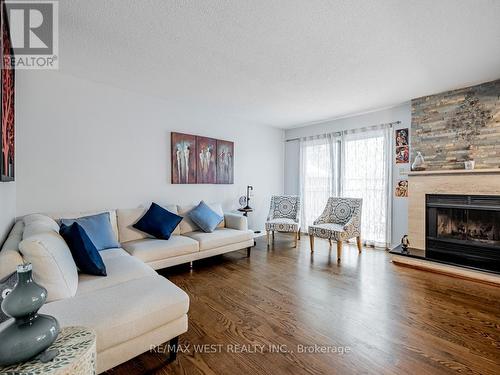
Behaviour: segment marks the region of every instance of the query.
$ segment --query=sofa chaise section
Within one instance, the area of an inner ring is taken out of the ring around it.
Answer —
[[[178,336],[187,331],[187,314],[189,307],[189,297],[179,288],[163,277],[158,275],[154,275],[131,280],[93,291],[79,294],[72,298],[55,301],[44,305],[39,312],[56,316],[61,326],[68,326],[81,325],[94,329],[97,335],[97,373],[103,372],[115,366],[146,351],[153,345],[159,345],[170,339]],[[123,352],[129,353],[124,357]]]

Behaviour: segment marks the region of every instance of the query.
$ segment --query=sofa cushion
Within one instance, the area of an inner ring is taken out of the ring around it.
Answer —
[[[36,234],[48,232],[59,232],[59,226],[54,219],[48,216],[40,214],[32,214],[24,217],[23,221],[25,225],[23,233],[23,239]]]
[[[111,225],[110,216],[109,212],[105,212],[94,215],[68,219],[61,219],[59,223],[69,226],[75,222],[77,222],[85,231],[95,246],[99,251],[110,248],[117,248],[121,246],[117,241]]]
[[[22,264],[23,260],[21,253],[19,251],[19,244],[22,240],[22,238],[24,227],[24,223],[21,219],[15,223],[15,224],[8,236],[0,252],[0,279],[4,278],[16,271],[17,265]]]
[[[199,250],[198,242],[188,237],[176,235],[172,235],[169,240],[151,239],[146,239],[127,242],[122,245],[125,250],[130,254],[146,263],[169,258],[181,255],[193,253]]]
[[[84,230],[77,222],[75,222],[69,226],[62,224],[60,228],[60,233],[70,249],[73,258],[80,272],[92,275],[101,276],[106,276],[106,268],[100,255],[97,249]]]
[[[189,217],[189,212],[197,206],[195,205],[185,205],[183,206],[177,206],[177,210],[179,215],[183,217],[183,219],[180,224],[180,233],[182,234],[197,231],[200,229]],[[207,205],[214,211],[221,216],[224,217],[224,213],[222,207],[219,203],[208,203]],[[222,220],[217,227],[222,228],[225,226],[225,222],[226,221]]]
[[[63,238],[58,233],[52,232],[48,232],[31,236],[19,243],[19,249],[22,254],[25,261],[31,263],[33,267],[33,277],[36,282],[47,289],[47,302],[75,296],[78,285],[78,274],[76,265],[71,255],[71,252]]]
[[[203,231],[208,233],[213,232],[218,225],[222,222],[224,218],[222,214],[221,216],[212,209],[202,200],[199,204],[188,213],[189,218]]]
[[[77,296],[92,292],[96,290],[110,287],[131,280],[142,278],[142,277],[156,275],[156,272],[150,267],[140,260],[132,256],[120,248],[115,249],[107,249],[99,252],[106,267],[107,275],[105,278],[86,274],[79,274],[79,280],[78,289],[76,293]]]
[[[68,299],[46,304],[40,309],[41,313],[52,315],[59,321],[61,327],[70,326],[84,326],[94,329],[97,334],[97,351],[101,352],[106,349],[127,341],[151,331],[183,316],[187,313],[189,306],[189,298],[185,292],[163,277],[158,275],[153,275],[125,282]]]
[[[117,215],[117,221],[119,236],[119,240],[121,243],[147,238],[153,238],[151,236],[133,227],[133,226],[146,212],[148,208],[140,207],[142,208],[124,209],[119,209],[116,211]],[[175,214],[178,214],[176,205],[162,205],[162,207]],[[171,234],[180,234],[180,225],[179,224]]]
[[[253,235],[251,231],[243,231],[226,228],[217,228],[214,232],[210,233],[206,233],[198,231],[184,234],[183,236],[191,238],[199,242],[200,251],[207,250],[231,244],[241,242],[252,239]]]
[[[182,217],[165,209],[157,204],[153,202],[148,210],[133,226],[133,227],[158,239],[168,240],[175,229],[179,224],[182,219]]]

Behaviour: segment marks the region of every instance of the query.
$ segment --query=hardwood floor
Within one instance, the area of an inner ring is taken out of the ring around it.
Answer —
[[[265,239],[259,239],[249,259],[244,250],[196,263],[191,273],[186,265],[164,270],[163,274],[190,295],[189,331],[180,338],[181,351],[176,362],[163,366],[164,354],[146,353],[112,370],[110,374],[321,374],[500,374],[500,288],[393,265],[385,251],[366,249],[359,255],[355,245],[345,245],[341,265],[337,264],[335,243],[330,253],[327,241],[317,240],[314,255],[310,254],[308,237],[304,235],[297,248],[293,248],[293,238],[277,235],[274,248],[267,251]],[[196,345],[215,344],[213,354]],[[301,344],[309,349],[315,353],[299,353]],[[235,351],[251,350],[257,353]],[[319,350],[331,351],[322,354]],[[339,353],[340,348],[348,352]]]

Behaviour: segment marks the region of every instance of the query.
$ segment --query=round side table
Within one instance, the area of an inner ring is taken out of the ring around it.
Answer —
[[[3,367],[0,367],[0,374],[4,375],[33,375],[37,374],[58,375],[94,375],[96,372],[96,337],[93,331],[84,327],[67,327],[62,329],[56,340],[47,350],[57,349],[59,353],[54,359],[46,363],[42,363],[39,359],[32,359],[31,361]]]

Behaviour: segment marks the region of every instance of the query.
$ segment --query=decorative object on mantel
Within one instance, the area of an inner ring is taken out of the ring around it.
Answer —
[[[0,373],[5,374],[34,374],[57,375],[92,375],[96,374],[96,334],[91,330],[84,327],[64,327],[59,336],[49,349],[49,351],[55,351],[59,353],[56,357],[49,361],[43,361],[37,357],[30,361],[4,367],[0,367]]]
[[[404,235],[401,240],[401,244],[402,252],[408,252],[408,249],[410,245],[410,242],[408,238],[408,235]]]
[[[468,160],[464,162],[464,166],[466,170],[473,170],[475,166],[475,161],[473,160]]]
[[[5,298],[2,303],[1,307],[4,313],[13,318],[3,323],[0,332],[0,365],[9,365],[27,360],[39,354],[49,347],[56,339],[59,333],[59,325],[57,321],[54,317],[37,313],[46,301],[47,295],[47,290],[35,282],[32,277],[32,265],[29,263],[19,265],[17,268],[18,281],[13,289]]]
[[[219,140],[211,138],[180,133],[171,132],[171,184],[234,184],[234,143],[229,141]]]
[[[425,164],[425,160],[423,156],[420,151],[417,151],[417,154],[413,163],[411,167],[412,171],[424,171],[426,168]]]
[[[12,61],[9,57],[14,55],[11,39],[6,9],[4,1],[2,0],[0,4],[1,14],[1,49],[0,53],[1,75],[1,111],[0,144],[0,181],[14,181],[15,177],[15,104],[15,68],[8,62]]]

